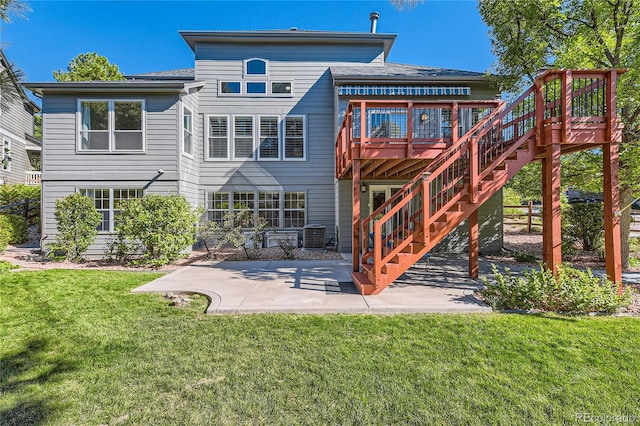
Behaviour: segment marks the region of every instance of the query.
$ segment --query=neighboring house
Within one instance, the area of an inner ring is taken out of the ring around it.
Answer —
[[[3,101],[0,110],[0,184],[39,184],[39,172],[34,171],[30,161],[31,157],[40,157],[41,142],[34,137],[34,115],[41,110],[35,103],[28,98],[11,67],[10,63],[0,48],[0,71],[7,80],[7,84],[12,85],[17,96],[10,96],[6,93],[0,92]]]
[[[195,206],[204,206],[209,220],[221,220],[226,211],[248,209],[263,217],[275,228],[301,231],[306,224],[325,225],[328,240],[337,241],[339,251],[352,251],[351,224],[352,194],[350,179],[336,179],[335,146],[337,132],[350,99],[437,101],[494,99],[496,92],[481,73],[390,63],[385,61],[397,35],[389,34],[306,31],[293,30],[247,32],[185,31],[180,33],[195,55],[195,68],[131,75],[125,81],[29,83],[28,87],[43,99],[43,234],[51,240],[56,233],[55,200],[77,191],[93,198],[103,218],[97,242],[90,249],[89,255],[100,256],[114,227],[114,214],[120,200],[148,193],[182,194]],[[408,178],[398,173],[368,180],[360,193],[363,217],[394,193]],[[484,226],[481,230],[482,251],[496,251],[502,247],[500,192],[480,210]],[[437,107],[425,112],[423,131],[443,141],[451,137],[451,116]],[[381,110],[365,125],[377,127],[378,132],[401,130],[393,113]],[[483,111],[469,109],[460,120],[460,131],[468,130]],[[466,251],[466,238],[458,234],[444,243],[449,250]]]

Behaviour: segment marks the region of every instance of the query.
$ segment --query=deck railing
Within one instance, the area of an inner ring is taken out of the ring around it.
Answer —
[[[26,185],[37,186],[41,184],[41,172],[39,171],[26,171],[25,174],[25,183]]]

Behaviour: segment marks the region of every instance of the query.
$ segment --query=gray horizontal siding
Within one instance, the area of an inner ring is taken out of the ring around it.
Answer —
[[[0,149],[3,149],[3,141],[6,140],[10,141],[11,145],[11,150],[10,155],[11,159],[10,170],[5,170],[0,163],[0,177],[5,178],[5,183],[10,184],[25,184],[26,175],[25,172],[32,170],[25,144],[24,142],[5,136],[0,133]],[[0,153],[1,157],[4,153]]]
[[[74,193],[80,188],[141,188],[147,183],[144,181],[135,181],[131,180],[115,183],[112,181],[78,181],[73,183],[69,182],[58,182],[44,181],[42,184],[42,235],[44,239],[43,244],[45,247],[56,239],[57,232],[57,224],[55,218],[55,201]],[[109,241],[114,235],[106,233],[100,233],[87,252],[87,257],[92,258],[102,257]],[[176,194],[178,189],[177,182],[166,182],[156,182],[149,187],[146,191],[147,194],[156,194],[167,195]]]
[[[146,115],[146,152],[142,154],[108,154],[76,153],[77,139],[76,118],[77,96],[47,95],[43,101],[43,118],[44,134],[42,167],[44,180],[100,179],[104,177],[122,175],[123,170],[129,178],[151,179],[161,167],[169,173],[177,174],[178,132],[178,120],[177,95],[141,95],[131,94],[128,98],[145,99]],[[106,96],[93,96],[104,100]],[[113,98],[121,99],[127,97],[115,96]],[[91,98],[83,95],[82,99]]]
[[[200,185],[222,185],[226,184],[239,185],[294,185],[298,184],[307,185],[325,184],[333,188],[334,164],[334,139],[332,129],[332,114],[310,114],[306,115],[307,153],[307,161],[225,161],[203,162],[200,166]]]
[[[191,94],[182,96],[180,101],[192,112],[193,126],[193,134],[192,138],[193,148],[193,156],[190,156],[182,154],[180,158],[180,194],[184,195],[192,205],[197,205],[198,201],[198,189],[200,170],[200,163],[203,156],[202,116],[199,113],[199,93],[197,92]],[[182,133],[183,123],[178,119],[178,127]],[[182,146],[180,146],[180,152],[182,152]]]

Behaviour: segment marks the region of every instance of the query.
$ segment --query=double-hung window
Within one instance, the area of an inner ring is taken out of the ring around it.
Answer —
[[[260,123],[259,128],[259,159],[279,159],[279,142],[278,121],[278,117],[261,116],[259,119]]]
[[[276,228],[280,228],[280,193],[276,191],[269,192],[258,192],[258,215],[266,220],[269,227]]]
[[[89,189],[79,189],[79,193],[92,199],[96,209],[101,215],[102,219],[96,230],[103,232],[113,232],[118,223],[118,218],[120,211],[121,201],[134,198],[141,198],[144,190],[135,188],[114,189],[110,188],[91,188]]]
[[[305,144],[305,121],[303,116],[288,116],[284,118],[284,159],[306,159]]]
[[[285,192],[284,207],[284,228],[301,228],[305,226],[305,192]]]
[[[210,159],[228,159],[229,155],[228,145],[229,143],[229,118],[226,116],[212,116],[208,118],[209,128],[207,158]]]
[[[183,110],[183,153],[189,155],[189,156],[193,155],[193,114],[188,108],[184,107]]]
[[[254,141],[253,118],[252,116],[234,116],[234,159],[253,159],[254,155]]]
[[[230,211],[229,198],[229,193],[225,192],[209,192],[207,196],[207,217],[208,221],[212,222],[216,222],[221,225],[222,225],[226,214]]]
[[[142,152],[144,148],[144,100],[79,100],[79,135],[78,150],[84,152]]]

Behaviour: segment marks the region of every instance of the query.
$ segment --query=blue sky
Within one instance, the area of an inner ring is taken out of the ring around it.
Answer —
[[[126,74],[154,71],[193,66],[193,54],[179,35],[178,30],[248,30],[297,28],[311,30],[356,31],[369,31],[369,13],[377,10],[381,15],[377,32],[396,33],[398,37],[389,57],[388,61],[480,71],[486,71],[493,60],[486,28],[476,8],[477,2],[465,0],[429,0],[408,11],[399,11],[388,1],[345,0],[269,1],[228,0],[222,1],[88,1],[30,0],[29,4],[32,10],[25,19],[14,19],[0,30],[1,43],[7,57],[26,73],[26,81],[53,81],[52,71],[65,68],[69,61],[79,53],[94,51],[106,56]]]

